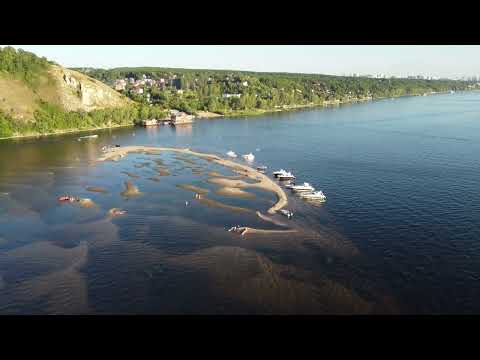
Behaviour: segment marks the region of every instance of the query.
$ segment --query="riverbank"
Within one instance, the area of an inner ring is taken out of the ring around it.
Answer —
[[[58,130],[54,132],[50,133],[38,133],[18,135],[13,136],[9,137],[0,137],[0,140],[17,139],[39,138],[53,136],[58,135],[62,135],[74,133],[82,133],[86,132],[102,130],[119,128],[126,127],[132,127],[136,124],[124,124],[122,125],[114,125],[103,127],[94,127],[86,129],[78,129]]]
[[[296,111],[305,109],[330,107],[379,100],[399,98],[405,97],[420,96],[424,95],[424,93],[420,93],[418,94],[408,94],[389,97],[376,97],[354,98],[342,100],[326,100],[319,104],[310,103],[308,104],[284,105],[268,109],[231,110],[227,111],[223,114],[206,111],[198,111],[196,117],[198,120],[215,118],[236,117],[253,117],[271,113]],[[50,133],[44,133],[26,134],[7,137],[0,137],[0,140],[31,138],[38,138],[55,135],[62,135],[72,133],[80,133],[84,132],[134,126],[136,125],[132,123],[133,124],[114,125],[102,127],[95,127],[84,129],[78,129],[60,130]],[[425,93],[427,96],[433,95],[448,94],[450,90],[446,91]],[[471,90],[463,90],[466,91],[477,91],[473,89]]]

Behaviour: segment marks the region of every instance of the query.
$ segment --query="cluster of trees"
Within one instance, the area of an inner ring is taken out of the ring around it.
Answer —
[[[142,68],[119,68],[110,70],[86,68],[76,69],[108,84],[112,84],[115,80],[125,78],[142,79],[143,75],[155,80],[166,79],[167,86],[163,88],[147,87],[144,95],[127,95],[139,102],[146,101],[146,94],[150,92],[150,101],[164,108],[175,108],[189,112],[204,110],[223,113],[241,110],[262,109],[272,109],[276,107],[298,105],[321,105],[325,101],[346,101],[363,98],[397,97],[407,95],[419,95],[424,93],[466,89],[469,84],[465,82],[450,80],[390,79],[381,79],[361,77],[348,77],[308,74],[274,73],[262,73],[219,70],[205,70],[154,68],[146,67]],[[168,86],[169,79],[179,79],[174,86]],[[242,94],[239,96],[224,97],[223,94]],[[180,95],[178,88],[184,91]]]
[[[12,47],[0,48],[0,73],[7,74],[10,76],[23,81],[28,85],[32,87],[36,86],[39,78],[45,71],[52,62],[49,62],[45,57],[38,57],[34,54],[20,49],[18,51]]]
[[[8,137],[25,134],[42,134],[53,133],[60,130],[79,130],[113,126],[120,125],[128,125],[137,123],[144,119],[166,117],[166,111],[156,106],[146,106],[142,104],[138,104],[121,108],[115,108],[99,110],[95,110],[90,112],[78,111],[65,111],[59,107],[50,103],[45,102],[41,102],[38,109],[34,114],[34,121],[17,121],[7,114],[0,112],[0,137]]]

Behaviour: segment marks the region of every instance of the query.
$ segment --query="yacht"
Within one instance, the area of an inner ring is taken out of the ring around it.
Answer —
[[[275,171],[272,173],[274,177],[278,177],[279,175],[283,175],[287,172],[285,171],[287,170],[281,169],[277,171]]]
[[[295,179],[295,176],[290,172],[286,172],[284,173],[279,175],[276,177],[280,180],[290,180]]]
[[[246,161],[254,161],[255,157],[252,153],[247,154],[242,156]]]
[[[230,157],[236,158],[237,156],[237,154],[236,153],[232,151],[228,151],[226,154]]]
[[[326,197],[322,191],[315,191],[317,192],[305,193],[301,193],[300,196],[305,199],[310,199],[326,201]]]
[[[304,184],[298,185],[288,186],[290,189],[296,192],[311,192],[315,191],[315,188],[308,183],[306,182],[302,183]]]

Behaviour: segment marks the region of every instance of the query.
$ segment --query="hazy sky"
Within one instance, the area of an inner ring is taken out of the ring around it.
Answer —
[[[225,45],[159,45],[151,46],[123,45],[88,46],[82,45],[12,45],[17,48],[22,48],[55,61],[67,67],[97,67],[108,68],[130,66],[146,66],[246,70],[259,71],[316,73],[341,75],[354,73],[367,74],[383,73],[396,76],[421,74],[430,76],[449,77],[480,75],[480,46],[428,46],[424,45],[408,46],[361,45],[347,46],[319,46],[315,45],[297,46],[290,45],[280,46],[250,45],[246,46],[242,45],[229,46]]]

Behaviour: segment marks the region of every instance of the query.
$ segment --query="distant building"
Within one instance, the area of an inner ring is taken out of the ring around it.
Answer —
[[[177,94],[181,94],[179,95],[183,94],[183,90],[182,89],[178,89],[177,92]]]
[[[142,122],[143,126],[154,126],[158,125],[158,121],[155,119],[146,119],[148,120],[143,120]]]
[[[115,90],[120,91],[124,91],[126,87],[127,84],[125,80],[123,79],[115,81],[114,88]]]
[[[171,124],[175,126],[178,125],[188,124],[193,123],[194,116],[183,112],[175,111],[177,112],[171,112],[171,118],[170,116]]]
[[[142,94],[144,93],[144,89],[140,87],[136,87],[132,89],[131,88],[131,92],[137,94]]]
[[[248,81],[245,81],[241,84],[245,87],[249,86],[248,85]]]
[[[226,93],[221,96],[224,98],[228,98],[235,97],[240,98],[241,96],[241,94],[232,94]]]

